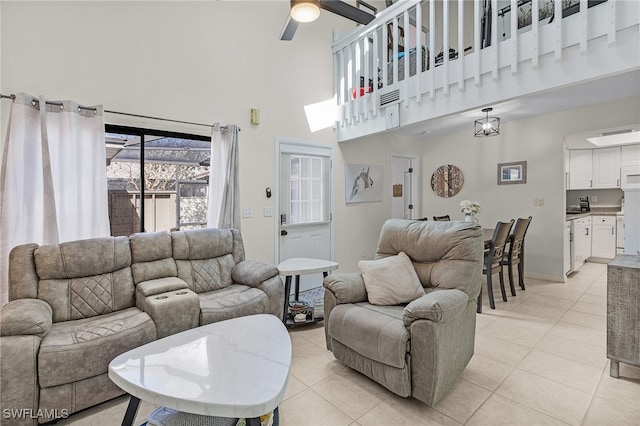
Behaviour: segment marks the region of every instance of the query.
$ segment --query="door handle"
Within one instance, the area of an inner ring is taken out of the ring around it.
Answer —
[[[285,236],[289,234],[288,233],[287,230],[283,230],[285,229],[281,230],[281,236]]]
[[[614,235],[614,227],[610,228],[612,229],[612,235]]]

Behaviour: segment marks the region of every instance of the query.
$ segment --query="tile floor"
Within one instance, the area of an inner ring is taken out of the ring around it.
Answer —
[[[433,408],[414,400],[398,397],[367,378],[339,364],[325,348],[323,323],[290,330],[293,349],[291,374],[285,399],[280,406],[281,426],[342,425],[362,426],[439,425],[640,425],[640,369],[620,364],[621,379],[611,379],[606,354],[606,265],[588,263],[565,284],[531,279],[526,280],[527,291],[517,290],[517,296],[504,303],[496,290],[496,310],[485,306],[482,314],[478,315],[474,357],[451,392]],[[127,405],[127,397],[122,397],[64,419],[58,425],[119,425]],[[140,421],[156,407],[144,402],[139,411]]]

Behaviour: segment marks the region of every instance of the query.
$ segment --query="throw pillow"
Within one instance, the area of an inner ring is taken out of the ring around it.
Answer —
[[[369,303],[376,305],[396,305],[410,302],[425,295],[424,289],[417,275],[410,258],[404,252],[400,252],[398,255],[370,261],[359,261],[358,266],[362,275],[367,293]]]

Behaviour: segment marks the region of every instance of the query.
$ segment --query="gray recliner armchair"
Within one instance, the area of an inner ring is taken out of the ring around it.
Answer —
[[[483,232],[478,224],[455,221],[447,222],[417,221],[390,219],[383,224],[375,259],[383,259],[404,252],[410,259],[425,294],[406,304],[387,306],[372,304],[362,274],[356,273],[330,275],[324,280],[325,294],[324,302],[326,343],[328,348],[340,362],[364,374],[403,398],[411,396],[431,406],[446,395],[470,360],[474,351],[476,303],[481,287],[483,251]],[[399,284],[390,282],[390,287]]]

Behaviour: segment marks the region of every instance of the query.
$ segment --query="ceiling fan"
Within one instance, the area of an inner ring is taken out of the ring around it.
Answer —
[[[320,9],[323,9],[361,24],[366,25],[374,19],[376,15],[373,15],[339,0],[291,0],[291,10],[279,39],[287,41],[292,40],[299,23],[311,22],[320,16]]]

